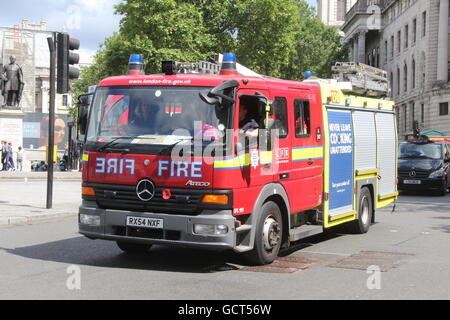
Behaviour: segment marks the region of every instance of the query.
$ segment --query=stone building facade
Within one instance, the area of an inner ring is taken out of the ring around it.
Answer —
[[[345,15],[348,10],[355,4],[356,0],[317,0],[317,12],[318,16],[322,22],[326,25],[340,28],[344,24],[345,20]]]
[[[449,102],[450,98],[449,73],[449,0],[359,0],[346,15],[345,22],[342,28],[345,34],[344,41],[349,48],[350,60],[364,63],[387,70],[390,79],[392,99],[396,100],[398,120],[398,130],[401,136],[412,132],[414,121],[418,121],[422,130],[438,130],[450,135],[450,123]]]

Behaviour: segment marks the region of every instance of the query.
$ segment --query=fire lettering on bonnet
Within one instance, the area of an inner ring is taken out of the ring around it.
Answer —
[[[183,161],[177,161],[159,160],[158,163],[158,176],[161,177],[166,172],[170,174],[170,177],[176,177],[197,178],[203,178],[202,171],[202,162],[194,162],[190,163]]]
[[[128,159],[110,158],[108,159],[100,157],[96,159],[96,163],[95,172],[99,174],[111,174],[122,175],[127,173],[128,171],[130,175],[135,175],[135,167],[136,159]]]

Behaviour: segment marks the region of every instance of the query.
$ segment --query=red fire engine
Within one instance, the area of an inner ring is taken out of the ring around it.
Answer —
[[[88,113],[80,109],[80,123],[85,135],[82,196],[83,200],[79,210],[79,232],[91,239],[114,240],[124,252],[145,252],[154,244],[161,244],[232,250],[245,254],[257,264],[273,263],[282,247],[287,247],[289,243],[344,223],[359,233],[366,233],[375,218],[375,209],[388,205],[397,199],[396,178],[397,141],[394,106],[390,100],[352,94],[340,81],[311,78],[303,82],[282,80],[239,71],[234,54],[225,54],[220,65],[204,62],[191,64],[168,61],[163,63],[163,74],[147,75],[143,74],[142,59],[138,54],[131,57],[129,75],[107,78],[98,85]]]

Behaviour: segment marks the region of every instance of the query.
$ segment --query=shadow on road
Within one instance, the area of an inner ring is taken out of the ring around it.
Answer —
[[[116,268],[173,272],[200,273],[222,272],[240,269],[240,267],[249,265],[242,255],[229,251],[218,252],[206,250],[154,245],[148,253],[132,255],[123,253],[114,242],[97,240],[93,241],[81,236],[75,238],[12,249],[0,248],[10,254],[27,258],[62,263],[71,265],[88,266],[108,268]],[[282,251],[281,256],[285,257],[315,244],[327,241],[339,236],[335,234],[327,233],[306,238],[295,243],[287,250]]]

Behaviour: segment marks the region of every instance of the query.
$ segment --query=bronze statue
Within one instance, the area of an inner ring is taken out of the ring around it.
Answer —
[[[4,66],[2,70],[1,74],[3,85],[2,91],[4,98],[6,107],[18,108],[20,103],[24,86],[23,76],[23,72],[21,67],[16,64],[16,57],[11,55],[10,60],[10,64]]]

